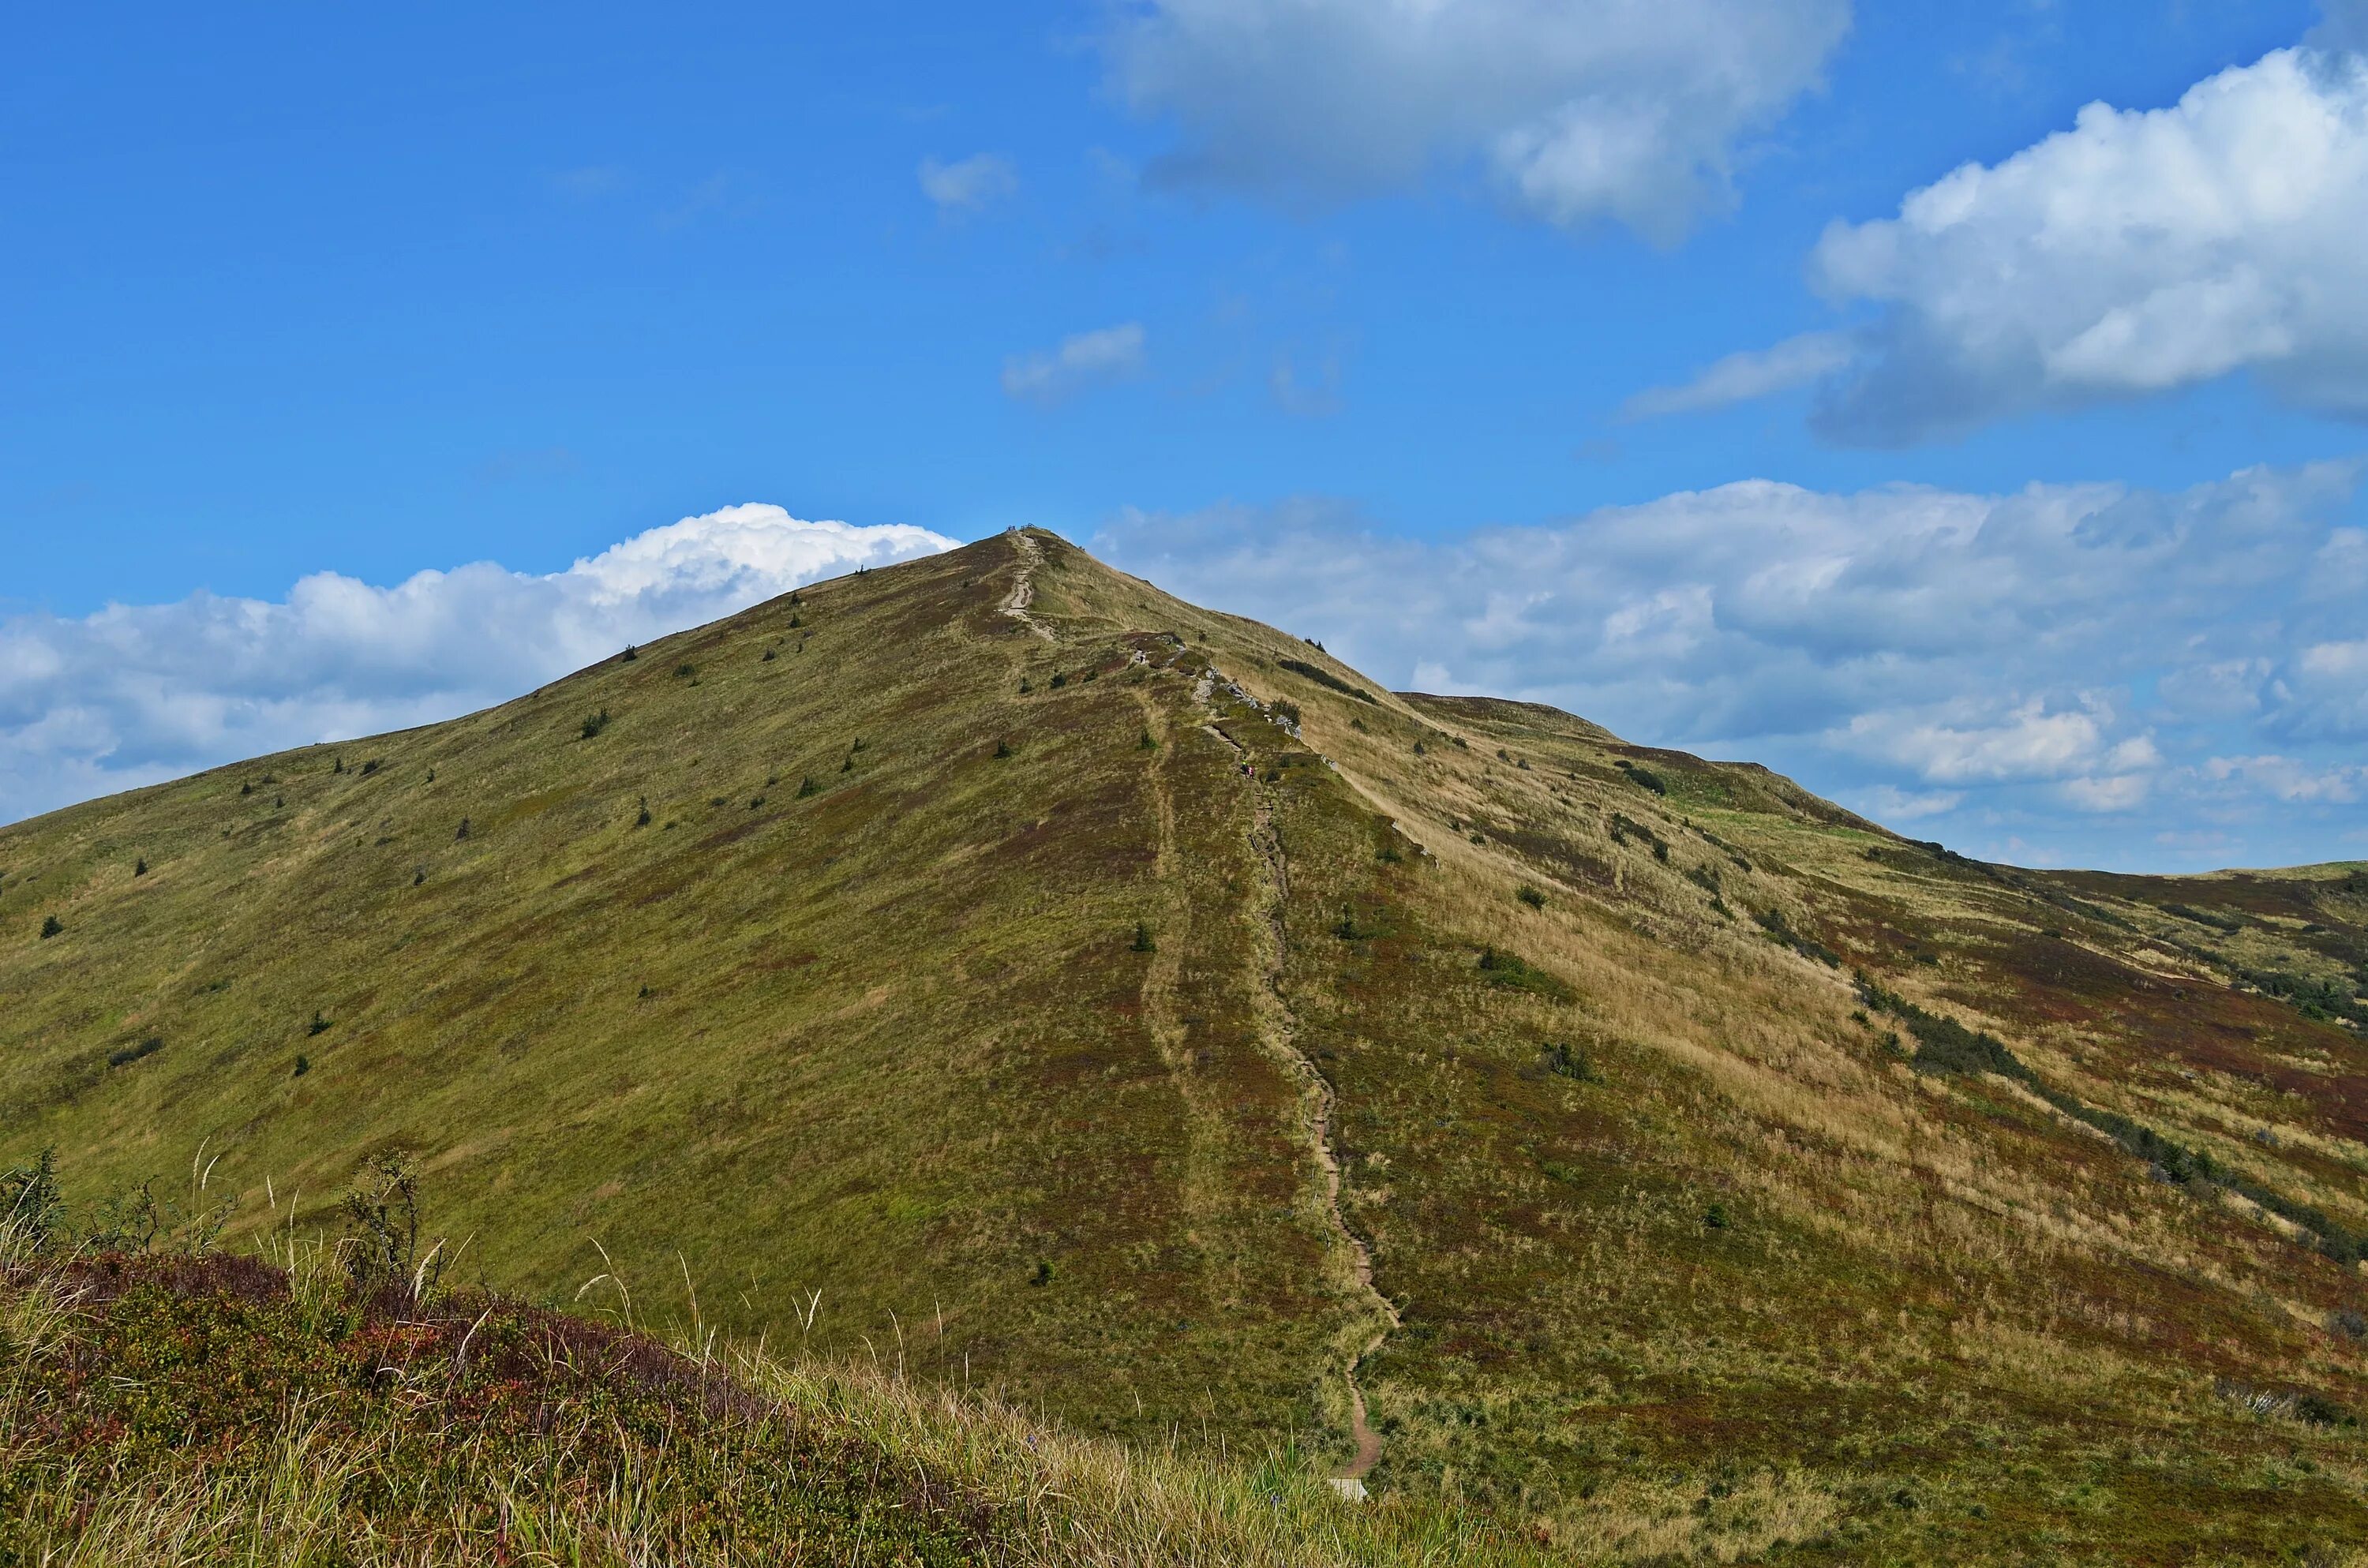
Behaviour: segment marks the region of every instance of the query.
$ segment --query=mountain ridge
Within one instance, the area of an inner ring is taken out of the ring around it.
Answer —
[[[1539,705],[1385,691],[1308,642],[1179,602],[1035,531],[807,587],[450,723],[260,759],[0,829],[0,1159],[53,1142],[92,1191],[131,1184],[202,1145],[254,1228],[316,1223],[355,1161],[396,1143],[418,1149],[447,1225],[488,1280],[564,1300],[595,1274],[692,1281],[710,1322],[845,1345],[895,1335],[920,1376],[986,1380],[1087,1428],[1300,1437],[1332,1471],[1517,1516],[1571,1550],[1729,1556],[1819,1538],[1953,1556],[1979,1517],[2000,1547],[2111,1555],[2132,1540],[2303,1539],[2319,1519],[2367,1520],[2352,1426],[2244,1412],[2225,1384],[2348,1411],[2361,1400],[2357,1236],[2368,1231],[2368,1068],[2353,1016],[2368,976],[2368,875],[2347,866],[2167,881],[1986,866],[1884,831],[1765,769],[1642,746]],[[2258,1497],[2248,1466],[2307,1453],[2315,1466]],[[2078,1506],[2023,1485],[2033,1464],[2093,1488]]]

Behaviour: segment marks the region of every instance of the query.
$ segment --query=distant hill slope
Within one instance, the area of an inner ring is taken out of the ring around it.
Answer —
[[[990,1385],[1098,1431],[1302,1440],[1376,1488],[1466,1499],[1572,1550],[1736,1558],[1811,1541],[1844,1557],[2167,1560],[2368,1537],[2360,1235],[2368,1231],[2367,870],[2339,867],[2175,881],[2011,870],[1902,840],[1763,769],[1639,747],[1537,705],[1390,693],[1304,642],[1178,602],[1035,531],[811,587],[450,724],[258,760],[0,831],[0,1161],[51,1142],[88,1194],[207,1160],[252,1227],[318,1219],[360,1157],[399,1144],[422,1153],[437,1227],[468,1242],[463,1271],[563,1301],[604,1272],[731,1329],[873,1347],[922,1375]]]

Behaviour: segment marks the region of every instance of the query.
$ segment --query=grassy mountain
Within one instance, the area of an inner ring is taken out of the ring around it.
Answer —
[[[809,588],[452,723],[244,764],[0,831],[0,1160],[52,1143],[85,1197],[191,1165],[240,1204],[230,1236],[320,1225],[359,1160],[411,1148],[464,1275],[558,1301],[614,1300],[830,1352],[866,1346],[922,1379],[998,1390],[1075,1427],[1148,1441],[1181,1431],[1254,1449],[1290,1438],[1385,1495],[1461,1499],[1573,1554],[1741,1558],[1793,1543],[1841,1559],[2210,1561],[2368,1538],[2362,1234],[2368,1233],[2368,871],[2354,866],[2173,880],[2013,870],[1900,839],[1759,768],[1636,747],[1550,708],[1390,693],[1307,642],[1177,601],[1035,532]]]

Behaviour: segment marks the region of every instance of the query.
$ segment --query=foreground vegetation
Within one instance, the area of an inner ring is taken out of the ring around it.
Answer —
[[[450,1280],[564,1309],[595,1276],[654,1282],[723,1344],[797,1345],[802,1365],[901,1365],[912,1388],[973,1390],[1116,1454],[1293,1453],[1307,1487],[1352,1466],[1388,1508],[1444,1509],[1570,1561],[2211,1562],[2328,1555],[2367,1534],[2368,868],[2135,879],[1991,867],[1887,833],[1760,768],[1645,749],[1538,705],[1387,692],[1304,640],[1180,603],[1034,534],[827,584],[603,664],[489,713],[402,734],[282,755],[0,831],[0,1163],[56,1144],[74,1199],[90,1203],[199,1154],[185,1214],[120,1200],[114,1244],[201,1221],[234,1251],[342,1224],[349,1173],[393,1147],[418,1149]]]
[[[1488,1528],[1417,1505],[1348,1505],[1289,1451],[1244,1464],[1175,1445],[1154,1450],[1069,1437],[992,1402],[908,1383],[890,1366],[786,1359],[693,1336],[675,1342],[467,1290],[421,1297],[408,1279],[358,1290],[351,1255],[298,1245],[287,1270],[255,1257],[206,1252],[35,1254],[20,1230],[0,1229],[0,1564],[1518,1564],[1538,1558]]]

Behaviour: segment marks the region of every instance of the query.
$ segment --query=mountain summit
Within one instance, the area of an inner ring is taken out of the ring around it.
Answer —
[[[1822,1540],[1844,1555],[2203,1557],[2368,1531],[2362,1234],[2368,1233],[2368,870],[2341,866],[2175,880],[2013,870],[1899,838],[1763,769],[1635,746],[1552,708],[1390,692],[1304,640],[1178,601],[1032,529],[807,588],[450,723],[268,757],[0,829],[0,1163],[51,1144],[86,1193],[119,1191],[192,1161],[248,1231],[315,1223],[366,1157],[416,1151],[432,1219],[468,1277],[561,1303],[618,1288],[726,1331],[894,1355],[912,1376],[997,1389],[1090,1430],[1299,1442],[1343,1481],[1463,1500],[1572,1550],[1731,1559]]]

